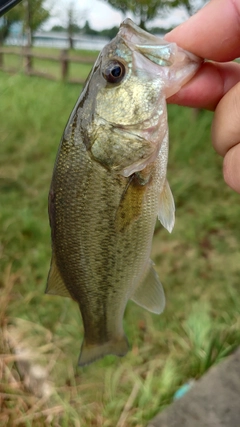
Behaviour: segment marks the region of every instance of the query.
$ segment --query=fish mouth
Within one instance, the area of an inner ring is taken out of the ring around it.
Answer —
[[[189,52],[179,47],[178,47],[176,43],[169,42],[161,38],[151,34],[138,27],[131,19],[128,18],[122,22],[118,33],[132,52],[136,68],[141,69],[149,68],[149,74],[158,78],[160,77],[164,82],[164,87],[163,91],[166,98],[170,97],[180,89],[196,72],[204,60]],[[139,57],[143,57],[148,60],[148,66]]]
[[[170,66],[174,58],[174,63],[176,60],[180,61],[188,57],[190,62],[191,61],[198,63],[202,61],[199,57],[178,47],[175,43],[169,42],[159,37],[149,33],[139,27],[129,18],[127,18],[121,23],[119,31],[119,35],[126,41],[128,45],[131,45],[141,53],[148,57],[152,61],[159,65],[165,65]],[[175,49],[172,48],[175,44]]]

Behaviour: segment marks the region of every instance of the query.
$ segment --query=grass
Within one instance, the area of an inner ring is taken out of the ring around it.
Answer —
[[[240,344],[240,311],[238,302],[240,269],[239,195],[227,188],[222,178],[222,161],[212,149],[210,139],[211,112],[200,111],[196,118],[192,110],[169,105],[170,153],[168,177],[176,202],[177,216],[176,225],[171,236],[158,223],[153,241],[152,256],[166,292],[167,306],[162,316],[152,315],[129,301],[123,322],[132,348],[126,357],[119,359],[110,356],[82,369],[76,368],[83,331],[80,315],[76,304],[68,299],[43,295],[50,261],[50,233],[47,214],[47,196],[56,153],[63,129],[80,91],[80,87],[17,74],[10,76],[0,72],[0,115],[1,119],[0,138],[0,222],[1,226],[0,255],[1,345],[0,368],[0,426],[66,426],[143,427],[158,412],[168,405],[179,386],[191,378],[199,378],[209,367],[223,359]],[[41,365],[43,371],[41,379],[42,391],[36,390],[36,379],[29,369]],[[21,355],[24,348],[29,353],[21,365]]]
[[[32,66],[33,70],[42,73],[47,73],[55,77],[59,81],[61,78],[61,62],[52,61],[47,59],[33,58],[32,61]],[[86,64],[82,64],[71,62],[69,64],[69,73],[68,77],[71,81],[71,79],[85,80],[88,75],[92,65]],[[13,69],[21,71],[25,70],[22,56],[14,54],[4,54],[3,56],[4,66],[8,69]],[[31,49],[33,53],[57,57],[60,57],[62,50],[54,48],[48,48],[34,47]],[[76,56],[88,57],[94,62],[93,58],[97,56],[98,52],[96,51],[70,50],[67,51],[70,56],[78,57]],[[20,54],[23,48],[15,48],[11,47],[10,50],[14,50]]]

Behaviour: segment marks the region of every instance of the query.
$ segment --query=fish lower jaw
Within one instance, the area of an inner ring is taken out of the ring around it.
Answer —
[[[114,127],[117,128],[122,131],[126,131],[136,135],[142,137],[142,133],[150,133],[155,132],[158,130],[160,123],[163,120],[162,115],[163,111],[162,108],[159,112],[159,110],[155,111],[154,112],[150,117],[145,120],[144,121],[135,123],[130,125],[118,124],[113,124]]]

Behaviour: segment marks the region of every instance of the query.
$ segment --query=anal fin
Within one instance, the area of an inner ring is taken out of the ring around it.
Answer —
[[[154,270],[152,261],[150,261],[147,273],[144,279],[137,288],[131,298],[135,303],[141,306],[149,311],[154,313],[159,314],[164,310],[165,304],[165,297],[163,288],[158,276],[155,270]]]
[[[49,272],[47,281],[47,285],[45,293],[47,294],[63,296],[64,297],[68,297],[72,298],[66,287],[64,282],[57,267],[54,253],[53,253]]]
[[[159,197],[159,201],[158,218],[164,227],[171,233],[173,229],[175,221],[175,206],[173,197],[168,181],[166,180],[162,191]]]
[[[125,334],[117,339],[100,344],[93,344],[91,345],[87,344],[85,340],[83,342],[78,362],[78,366],[84,366],[89,364],[107,355],[114,355],[122,357],[128,352],[129,348],[128,341]]]

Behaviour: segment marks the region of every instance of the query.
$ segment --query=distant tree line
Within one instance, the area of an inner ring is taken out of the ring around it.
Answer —
[[[155,27],[150,28],[149,24],[154,18],[168,16],[173,8],[184,8],[188,15],[192,15],[209,0],[101,0],[106,2],[114,8],[120,10],[125,15],[130,12],[133,14],[136,22],[141,28],[146,29],[147,24],[147,30],[155,34],[165,32],[170,29]],[[46,8],[45,4],[45,0],[24,0],[11,10],[1,19],[0,26],[0,43],[1,45],[9,34],[12,25],[17,22],[21,23],[23,32],[27,37],[27,42],[28,46],[32,46],[32,38],[33,32],[40,28],[43,23],[51,16],[51,11]],[[81,34],[103,36],[111,39],[116,36],[119,28],[117,26],[99,31],[91,28],[88,19],[81,27],[78,22],[82,22],[84,13],[80,17],[78,12],[74,7],[73,1],[66,9],[65,20],[64,25],[59,25],[52,27],[52,31],[65,31],[68,35],[70,49],[74,47],[74,34]]]
[[[103,0],[116,9],[121,11],[124,15],[130,12],[136,17],[137,23],[141,28],[146,29],[147,24],[152,20],[158,17],[164,17],[169,16],[172,10],[180,7],[186,11],[189,16],[193,14],[209,0]]]
[[[114,26],[111,28],[100,30],[96,30],[92,28],[91,27],[88,20],[86,20],[85,24],[81,27],[76,24],[72,25],[72,30],[73,34],[80,34],[98,36],[106,37],[111,39],[115,37],[119,29],[119,27],[118,26]],[[53,31],[62,32],[66,32],[67,28],[64,26],[58,25],[54,25],[51,30]]]
[[[119,26],[114,26],[111,28],[100,30],[96,30],[92,28],[91,27],[88,21],[86,21],[83,27],[81,27],[75,24],[73,27],[73,33],[76,34],[90,35],[97,36],[105,37],[111,39],[115,37],[119,30]],[[149,27],[148,30],[153,34],[161,34],[171,30],[173,28],[171,27],[167,28],[157,27]],[[66,32],[67,28],[63,26],[59,25],[56,25],[51,28],[51,31],[62,32]]]

